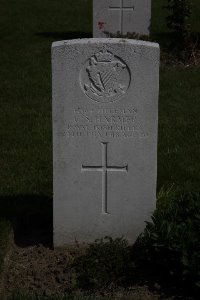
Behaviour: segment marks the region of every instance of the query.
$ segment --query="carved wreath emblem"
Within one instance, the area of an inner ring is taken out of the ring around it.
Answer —
[[[81,70],[81,85],[84,92],[89,98],[98,102],[106,103],[115,101],[121,97],[125,94],[129,86],[130,82],[130,74],[127,66],[122,60],[115,56],[111,52],[104,49],[94,55],[86,62],[86,66]]]

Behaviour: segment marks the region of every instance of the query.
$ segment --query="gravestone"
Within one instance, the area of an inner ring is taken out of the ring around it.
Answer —
[[[69,245],[78,242],[92,242],[96,239],[108,236],[115,238],[123,236],[132,244],[145,227],[145,221],[149,220],[155,208],[156,200],[157,144],[157,129],[159,66],[159,45],[152,43],[132,40],[116,39],[84,39],[78,40],[54,42],[52,48],[53,90],[53,154],[54,174],[53,178],[54,192],[54,246],[60,246]]]
[[[98,38],[109,37],[118,33],[121,35],[127,35],[127,33],[135,33],[141,35],[149,35],[149,30],[151,19],[151,0],[93,0],[93,37]]]

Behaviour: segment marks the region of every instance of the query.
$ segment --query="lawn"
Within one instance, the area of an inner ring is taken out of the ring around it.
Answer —
[[[1,168],[0,177],[0,266],[2,265],[10,230],[7,220],[11,223],[15,233],[15,242],[19,245],[31,245],[35,243],[51,243],[52,229],[52,145],[51,110],[51,43],[58,40],[67,39],[92,37],[92,0],[69,1],[65,0],[1,0],[0,27],[0,70],[0,89],[1,93],[0,110],[0,164]],[[159,126],[158,161],[158,193],[162,187],[178,186],[187,191],[200,191],[200,120],[199,116],[200,106],[200,69],[196,67],[170,66],[162,66],[160,73]],[[164,20],[166,13],[162,8],[166,1],[152,0],[152,35],[155,41],[163,41],[163,37],[167,38],[168,32]],[[200,32],[200,4],[198,0],[193,0],[194,12],[191,22],[193,31]]]

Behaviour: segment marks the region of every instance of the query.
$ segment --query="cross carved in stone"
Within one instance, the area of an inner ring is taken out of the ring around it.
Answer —
[[[124,4],[126,0],[117,0],[119,1],[119,5],[118,6],[110,5],[109,6],[109,10],[113,10],[119,12],[120,16],[120,32],[121,34],[125,33],[123,32],[124,18],[124,12],[127,11],[132,11],[133,13],[134,9],[134,5],[132,3],[132,6]]]
[[[88,166],[82,165],[81,171],[85,172],[89,171],[93,171],[102,172],[102,214],[108,214],[107,203],[107,173],[110,172],[128,172],[128,165],[122,166],[108,166],[107,159],[107,147],[108,143],[104,142],[101,143],[102,147],[102,162],[100,166]]]

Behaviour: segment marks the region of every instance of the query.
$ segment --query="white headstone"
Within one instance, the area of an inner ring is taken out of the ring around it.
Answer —
[[[54,174],[53,178],[54,192],[54,246],[60,246],[69,245],[75,242],[92,242],[96,239],[108,236],[115,238],[123,236],[130,242],[134,242],[145,226],[145,221],[149,220],[155,208],[156,200],[157,146],[157,129],[159,70],[159,44],[132,40],[114,39],[86,39],[80,40],[64,41],[53,43],[52,50],[53,84],[53,148]]]
[[[112,33],[112,35],[116,35],[118,33],[122,35],[127,35],[127,33],[135,33],[141,35],[149,35],[149,30],[151,19],[151,0],[93,0],[93,37],[98,38],[109,37]]]

